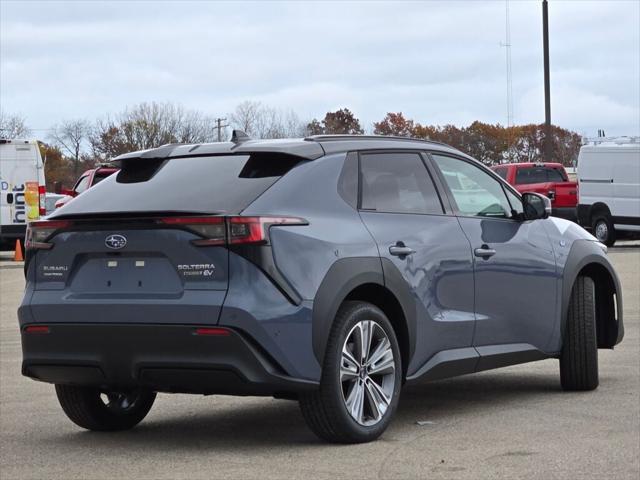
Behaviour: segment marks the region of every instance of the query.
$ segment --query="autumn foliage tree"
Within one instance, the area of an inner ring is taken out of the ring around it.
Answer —
[[[360,122],[348,108],[344,108],[333,112],[327,112],[322,122],[314,118],[307,126],[308,133],[312,135],[321,134],[363,134],[364,131],[360,124]]]
[[[506,162],[531,162],[554,161],[571,167],[576,160],[581,144],[581,137],[577,133],[552,125],[552,158],[544,158],[544,125],[533,124],[509,127],[505,127],[499,124],[490,124],[477,121],[466,127],[458,127],[450,124],[441,126],[423,125],[406,118],[400,113],[389,113],[379,122],[374,123],[374,133],[381,135],[396,135],[433,140],[447,144],[468,154],[486,164]]]

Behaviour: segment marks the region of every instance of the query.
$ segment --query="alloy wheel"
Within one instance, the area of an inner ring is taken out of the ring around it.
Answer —
[[[350,331],[347,336],[342,349],[340,372],[340,379],[345,407],[353,419],[359,424],[365,426],[371,426],[377,424],[384,416],[391,402],[394,393],[396,361],[389,338],[383,328],[373,320],[364,320],[357,323]]]

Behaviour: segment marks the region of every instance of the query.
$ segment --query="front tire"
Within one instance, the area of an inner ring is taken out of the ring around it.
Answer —
[[[599,383],[596,329],[595,286],[593,281],[590,277],[579,276],[574,284],[569,305],[567,322],[560,361],[561,384],[563,389],[569,391],[584,391],[597,389]]]
[[[143,420],[153,405],[156,396],[154,392],[142,389],[125,392],[102,391],[95,388],[64,385],[55,385],[56,393],[60,404],[66,415],[77,425],[88,430],[97,431],[118,431],[131,429]]]
[[[321,438],[331,442],[344,443],[360,443],[375,440],[386,430],[397,407],[402,380],[402,367],[399,347],[393,327],[382,311],[373,305],[365,302],[345,302],[339,309],[328,340],[319,390],[301,396],[300,405],[303,416],[311,430]]]

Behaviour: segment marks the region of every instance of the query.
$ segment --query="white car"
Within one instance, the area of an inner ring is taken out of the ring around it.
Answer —
[[[586,228],[590,228],[597,239],[609,246],[613,245],[619,236],[636,236],[640,234],[640,137],[628,137],[608,138],[604,137],[590,140],[580,150],[577,168],[579,191],[577,214],[579,223]]]
[[[44,167],[37,141],[33,140],[5,139],[0,139],[0,242],[1,246],[14,246],[16,239],[24,240],[27,223],[36,220],[45,215],[45,182]]]

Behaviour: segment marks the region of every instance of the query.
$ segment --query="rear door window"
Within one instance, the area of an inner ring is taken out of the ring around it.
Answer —
[[[416,153],[372,153],[361,155],[360,160],[362,187],[361,208],[364,210],[389,213],[442,214],[443,210],[437,191],[420,155]]]
[[[126,160],[119,172],[107,177],[76,200],[59,211],[61,215],[100,213],[105,214],[116,213],[181,212],[204,213],[239,213],[287,172],[302,160],[297,157],[278,154],[254,154],[177,158],[165,160],[145,159]]]

